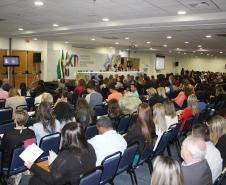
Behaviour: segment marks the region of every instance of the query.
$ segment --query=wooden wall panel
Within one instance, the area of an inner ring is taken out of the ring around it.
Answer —
[[[6,55],[7,55],[7,50],[0,50],[0,79],[7,78],[7,67],[3,67],[3,56]]]

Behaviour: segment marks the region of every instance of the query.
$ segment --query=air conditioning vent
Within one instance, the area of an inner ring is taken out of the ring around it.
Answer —
[[[221,37],[226,37],[226,33],[222,33],[224,34],[216,34],[216,36]]]
[[[1,19],[0,17],[0,22],[5,21],[5,19]]]
[[[118,40],[119,38],[118,37],[110,36],[101,37],[104,39],[111,40]]]

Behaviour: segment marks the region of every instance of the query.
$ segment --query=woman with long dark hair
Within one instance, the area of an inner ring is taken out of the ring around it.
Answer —
[[[36,117],[37,123],[34,124],[32,129],[34,130],[36,137],[38,145],[41,139],[41,138],[47,135],[62,131],[61,130],[61,126],[59,121],[55,119],[55,118],[53,115],[53,111],[50,103],[46,102],[41,102],[37,110]]]
[[[86,141],[85,136],[84,130],[80,123],[71,122],[65,125],[62,130],[62,139],[63,139],[61,152],[59,154],[53,162],[49,168],[49,172],[42,169],[35,164],[26,163],[25,166],[35,175],[30,179],[29,185],[60,185],[68,184],[79,185],[80,174],[81,175],[94,168],[96,163],[96,155],[94,150],[92,146]]]
[[[126,141],[127,141],[128,145],[134,143],[134,142],[138,142],[139,144],[139,152],[141,153],[145,145],[145,143],[149,143],[148,144],[151,149],[154,147],[155,139],[155,127],[153,121],[152,115],[152,111],[150,107],[147,103],[141,103],[138,108],[138,117],[137,121],[132,124],[127,133],[125,137]]]

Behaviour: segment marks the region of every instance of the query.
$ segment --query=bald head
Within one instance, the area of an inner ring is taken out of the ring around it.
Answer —
[[[198,137],[197,137],[190,135],[184,140],[182,145],[181,156],[184,160],[186,164],[187,164],[200,161],[204,159],[206,154],[206,146],[205,142],[202,138]]]

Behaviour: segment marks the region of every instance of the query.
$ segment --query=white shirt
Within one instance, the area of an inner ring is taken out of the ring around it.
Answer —
[[[95,151],[97,159],[96,164],[96,166],[99,166],[105,157],[106,157],[118,151],[122,152],[122,154],[127,147],[127,143],[123,137],[123,136],[119,134],[114,130],[110,130],[101,135],[97,135],[89,140],[88,141],[93,147]]]
[[[214,145],[212,142],[209,141],[204,143],[206,143],[206,153],[205,158],[207,161],[211,170],[212,176],[212,177],[213,183],[221,173],[222,171],[222,167],[223,161],[221,155],[219,151]]]
[[[170,117],[172,116],[165,115],[166,125],[167,123],[167,128],[168,128],[172,125],[176,123],[178,123],[178,116],[176,116],[173,118]]]

